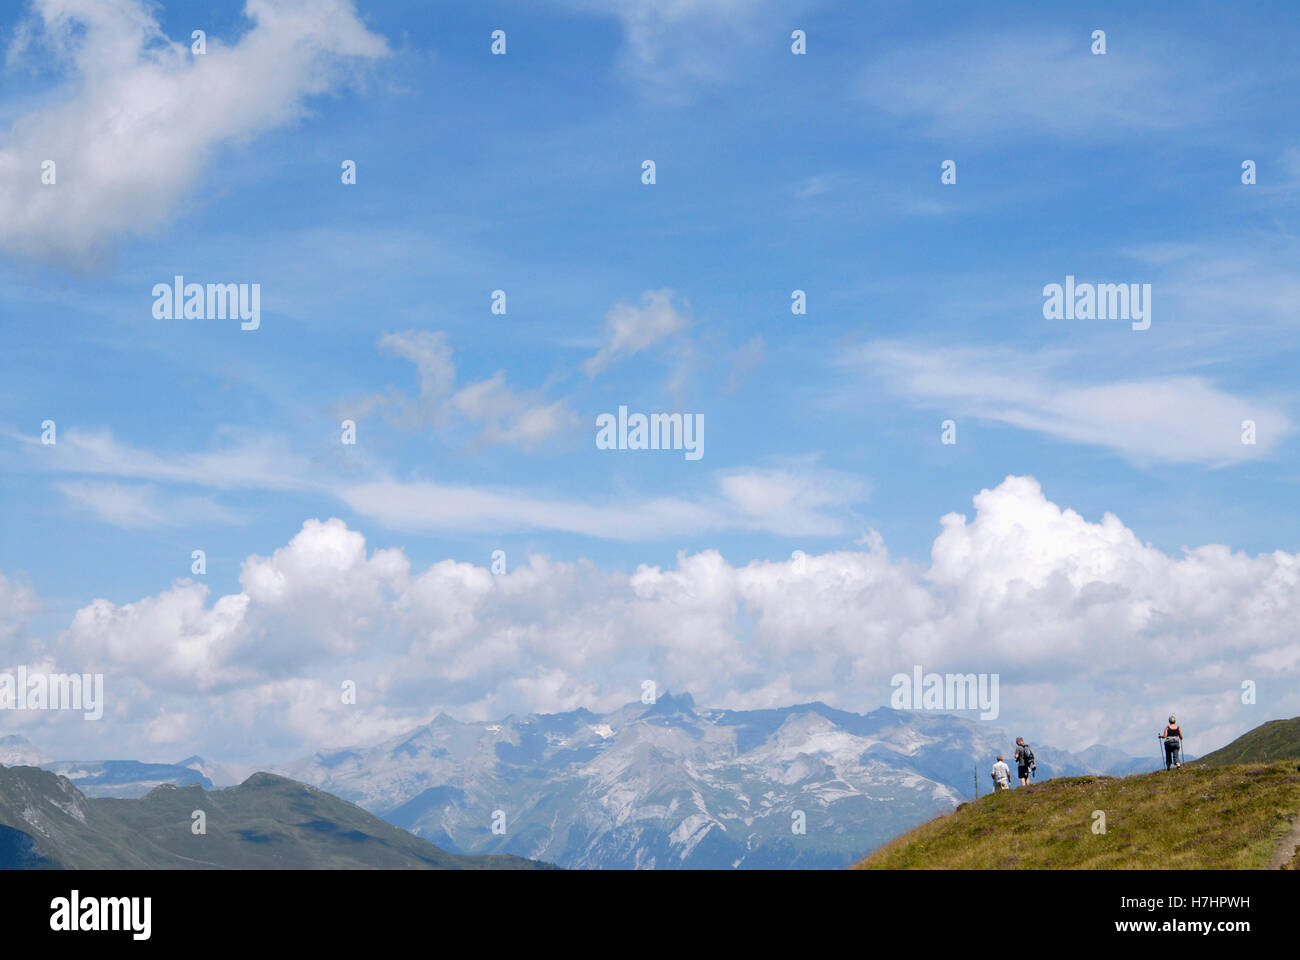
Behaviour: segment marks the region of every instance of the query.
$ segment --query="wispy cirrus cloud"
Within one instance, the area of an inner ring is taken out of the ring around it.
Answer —
[[[243,521],[239,513],[223,506],[210,497],[178,495],[172,492],[162,491],[154,484],[125,484],[110,482],[79,480],[58,483],[54,486],[73,506],[86,510],[104,523],[127,529],[140,529],[198,523],[234,524]]]
[[[1026,30],[1014,33],[951,36],[895,47],[866,67],[858,85],[861,98],[879,112],[919,124],[929,136],[970,138],[1007,137],[1025,138],[1086,136],[1105,139],[1130,136],[1134,131],[1166,131],[1186,126],[1210,115],[1222,91],[1206,78],[1184,69],[1192,59],[1150,49],[1092,55],[1088,31],[1071,34]]]
[[[392,529],[421,532],[510,531],[551,531],[616,541],[654,540],[723,531],[761,531],[808,536],[834,536],[848,531],[853,506],[867,496],[870,488],[858,477],[821,467],[809,459],[771,468],[740,468],[703,476],[703,486],[677,495],[653,493],[635,498],[636,508],[629,508],[625,494],[604,502],[581,496],[549,496],[523,486],[458,484],[391,479],[378,466],[357,460],[351,473],[292,452],[283,439],[242,433],[223,437],[210,450],[160,453],[117,441],[110,431],[64,431],[52,445],[40,444],[39,439],[8,433],[25,455],[17,462],[22,468],[70,476],[55,486],[66,499],[105,522],[125,528],[161,527],[187,519],[237,523],[240,513],[217,499],[192,494],[187,487],[222,492],[255,490],[304,492],[329,497]]]
[[[804,0],[668,0],[556,0],[561,7],[618,20],[622,28],[625,42],[618,55],[619,66],[645,99],[670,103],[684,103],[701,87],[726,83],[735,77],[737,61],[760,45],[765,37],[786,42],[792,28],[790,19],[812,4]]]
[[[422,532],[517,530],[565,533],[618,541],[649,541],[739,530],[771,532],[779,535],[834,536],[848,532],[852,507],[867,497],[869,486],[859,478],[807,464],[778,468],[749,468],[718,473],[704,491],[696,494],[648,495],[636,498],[632,509],[625,495],[606,501],[552,497],[518,488],[487,488],[425,482],[381,480],[339,488],[337,496],[353,510],[393,529]]]
[[[304,490],[320,485],[310,460],[292,453],[284,439],[242,430],[222,430],[209,450],[159,453],[117,440],[110,429],[88,430],[69,428],[58,433],[56,444],[43,444],[39,438],[10,431],[2,431],[28,453],[22,466],[58,473],[104,476],[195,486],[221,490],[247,489],[284,490]]]
[[[380,349],[414,363],[418,378],[418,392],[414,397],[394,391],[362,401],[360,408],[387,407],[394,413],[399,423],[411,428],[442,428],[468,425],[474,432],[471,444],[503,444],[529,451],[575,427],[578,419],[565,400],[548,400],[543,389],[518,392],[507,384],[504,371],[497,371],[493,376],[458,387],[455,361],[444,331],[407,330],[384,335],[379,342]]]
[[[1107,448],[1136,463],[1192,463],[1223,465],[1266,457],[1294,428],[1285,411],[1274,401],[1240,396],[1224,391],[1203,377],[1174,375],[1088,383],[1074,372],[1074,356],[1064,353],[1034,353],[978,348],[934,348],[878,341],[863,348],[856,361],[914,404],[956,416],[974,417],[1048,435],[1058,440]],[[1256,423],[1256,443],[1241,442],[1245,420]]]
[[[601,349],[584,363],[584,371],[592,377],[618,361],[640,353],[661,341],[685,331],[692,324],[685,307],[674,306],[674,292],[669,289],[643,292],[639,307],[622,301],[609,308],[605,318],[606,337]]]
[[[1185,338],[1232,341],[1239,352],[1275,353],[1279,346],[1291,348],[1300,298],[1300,281],[1293,266],[1300,254],[1300,240],[1279,229],[1257,229],[1247,233],[1174,241],[1156,241],[1128,246],[1118,252],[1156,272],[1162,299],[1186,329]],[[1276,331],[1282,337],[1263,339],[1254,334]]]

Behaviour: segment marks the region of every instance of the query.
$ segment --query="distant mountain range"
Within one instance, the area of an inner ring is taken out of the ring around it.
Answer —
[[[157,787],[142,799],[88,798],[66,778],[32,766],[0,767],[0,869],[282,869],[404,868],[409,869],[493,869],[534,868],[540,865],[512,857],[470,857],[449,853],[323,791],[270,774],[256,773],[239,786],[211,792],[198,785]],[[203,811],[205,833],[195,834],[193,812]]]
[[[884,708],[862,715],[812,703],[765,711],[697,710],[689,694],[660,696],[655,704],[634,703],[604,715],[589,711],[511,716],[497,722],[461,723],[446,715],[383,743],[314,755],[270,770],[343,798],[445,850],[464,855],[507,854],[573,868],[785,868],[846,866],[917,824],[950,810],[990,788],[988,769],[998,751],[1010,757],[1015,739],[989,723],[954,715]],[[93,797],[143,797],[162,785],[206,790],[234,782],[245,774],[192,757],[176,763],[42,761],[45,768],[67,776],[80,792]],[[1098,745],[1077,754],[1035,743],[1039,778],[1090,774],[1120,775],[1153,769],[1155,762]],[[31,744],[0,741],[0,750],[31,756]]]
[[[37,766],[69,779],[87,797],[140,798],[159,786],[180,786],[197,785],[207,789],[237,785],[257,768],[230,769],[210,762],[199,756],[192,756],[177,762],[142,762],[133,760],[83,761],[53,761],[46,756],[22,736],[10,735],[0,739],[0,766]]]
[[[1015,739],[988,724],[957,716],[883,708],[863,716],[816,703],[756,711],[698,710],[685,693],[603,714],[582,710],[562,714],[513,716],[495,723],[460,723],[446,716],[376,746],[319,754],[276,770],[341,796],[447,849],[470,853],[510,853],[571,868],[773,868],[846,866],[902,832],[973,797],[976,776],[982,793],[989,789],[988,769],[999,750],[1009,757]],[[1082,774],[1123,774],[1152,768],[1154,763],[1097,746],[1079,755],[1035,744],[1039,778]],[[505,833],[492,833],[493,815],[504,816]]]

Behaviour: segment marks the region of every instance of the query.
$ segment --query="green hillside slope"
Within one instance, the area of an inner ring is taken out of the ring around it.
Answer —
[[[1224,747],[1198,759],[1194,764],[1220,765],[1242,763],[1264,763],[1286,760],[1300,760],[1300,717],[1270,721],[1250,731]]]
[[[1194,767],[1122,778],[1096,777],[1061,778],[986,796],[901,836],[856,865],[860,869],[1254,869],[1267,867],[1296,821],[1300,806],[1300,766],[1295,761],[1269,764]],[[1093,833],[1094,811],[1104,811],[1106,833]]]
[[[86,798],[66,779],[35,767],[0,767],[0,868],[141,869],[344,869],[367,868],[444,869],[529,869],[542,865],[511,856],[464,856],[452,854],[383,821],[356,806],[308,785],[265,773],[255,774],[239,786],[209,792],[198,786],[162,786],[140,799]],[[198,809],[206,815],[206,835],[194,834],[192,815]]]

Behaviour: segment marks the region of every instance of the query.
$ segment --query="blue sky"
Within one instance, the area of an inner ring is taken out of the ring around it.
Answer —
[[[1095,632],[1151,656],[1100,666],[1077,692],[1077,739],[1140,743],[1132,724],[1183,703],[1168,690],[1131,691],[1117,717],[1110,669],[1129,675],[1185,641],[1188,698],[1220,739],[1295,707],[1296,646],[1278,626],[1295,607],[1297,263],[1296,17],[1290,5],[1098,5],[1068,13],[1030,4],[880,4],[696,2],[660,11],[647,0],[453,4],[329,3],[309,19],[288,3],[139,5],[42,0],[0,18],[7,57],[0,116],[0,490],[5,662],[103,663],[132,689],[131,708],[103,725],[143,753],[202,746],[235,759],[395,730],[439,709],[468,716],[634,700],[641,666],[705,702],[747,707],[818,698],[865,710],[888,698],[882,678],[928,657],[1007,675],[1011,717],[1036,723],[1054,676]],[[336,642],[311,634],[261,657],[275,619],[196,627],[224,596],[248,598],[249,559],[286,551],[306,521],[332,517],[373,551],[400,550],[415,575],[447,560],[485,570],[499,548],[513,572],[534,554],[559,567],[479,599],[463,636],[408,623],[409,586],[377,574],[385,601]],[[847,606],[828,634],[778,623],[791,598],[732,585],[717,620],[661,640],[637,633],[635,572],[717,553],[730,570],[785,563],[794,550],[828,558],[825,589],[885,549],[890,573],[925,595],[881,647],[851,639],[872,607]],[[361,723],[290,720],[259,744],[233,719],[224,738],[202,731],[212,696],[234,712],[239,692],[278,718],[362,661],[386,694]],[[260,283],[262,324],[153,318],[151,288],[179,273],[194,282]],[[1116,320],[1044,320],[1042,288],[1065,279],[1152,285],[1151,329]],[[705,453],[597,450],[594,418],[618,410],[703,414]],[[940,517],[976,513],[971,499],[1010,476],[1035,479],[988,507],[988,530],[1027,529],[983,547],[1009,559],[993,613],[970,591],[997,565],[968,546],[939,557]],[[177,646],[204,637],[203,658],[155,676],[77,618],[101,598],[126,625]],[[187,579],[209,591],[191,615],[134,623]],[[31,738],[91,754],[102,746],[62,719]],[[1124,610],[1096,621],[1078,611],[1101,584],[1125,593]],[[1203,565],[1222,609],[1178,610]],[[1137,585],[1126,563],[1150,570],[1148,549],[1175,565],[1166,585]],[[1081,515],[1069,537],[1022,518],[1055,506]],[[1062,630],[1034,637],[1032,604],[1013,599],[1020,578]],[[527,650],[507,642],[494,662],[479,630],[530,633]],[[430,671],[427,687],[398,695],[397,663]],[[1240,677],[1260,679],[1258,716],[1233,702]],[[1178,568],[1184,549],[1208,545],[1236,552]],[[602,607],[583,577],[623,582]],[[588,659],[559,652],[575,635],[595,644]],[[688,664],[690,650],[716,649],[716,670]],[[58,158],[58,184],[40,185],[40,160]],[[825,663],[800,678],[799,642]],[[1051,595],[1054,562],[1077,595]],[[1132,545],[1107,534],[1106,513],[1132,532]],[[191,550],[207,551],[207,575],[191,576]],[[357,445],[340,444],[341,420],[357,421]],[[194,57],[187,38],[201,27],[210,51]],[[807,31],[807,55],[791,54],[791,30]],[[58,444],[39,444],[43,420],[57,422]],[[506,30],[507,54],[490,53],[492,30]],[[806,291],[807,315],[791,314],[791,291]],[[341,161],[356,161],[357,184],[340,183]],[[1241,444],[1242,420],[1257,422],[1257,443]],[[1090,52],[1093,30],[1106,30],[1106,55]],[[1242,161],[1256,162],[1258,183],[1242,184]],[[957,443],[939,442],[945,419],[956,421]],[[957,183],[940,183],[943,161],[956,162]],[[1280,617],[1242,625],[1259,608]]]

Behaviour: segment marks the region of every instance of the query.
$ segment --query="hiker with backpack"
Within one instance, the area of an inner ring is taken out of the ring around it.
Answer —
[[[1181,768],[1183,733],[1174,715],[1170,715],[1168,723],[1164,730],[1158,737],[1163,741],[1167,771],[1171,766]]]
[[[1021,786],[1028,786],[1031,768],[1036,774],[1036,760],[1032,748],[1025,742],[1023,737],[1016,737],[1016,751],[1014,757],[1017,761],[1019,778]]]
[[[991,775],[994,782],[994,788],[995,792],[1009,789],[1010,772],[1010,768],[1004,761],[1002,755],[999,754],[995,763],[992,768]]]

